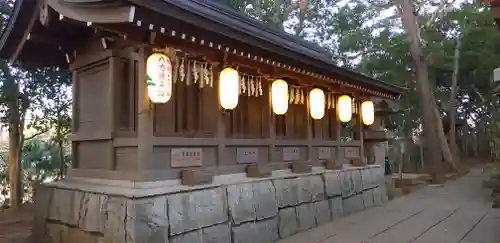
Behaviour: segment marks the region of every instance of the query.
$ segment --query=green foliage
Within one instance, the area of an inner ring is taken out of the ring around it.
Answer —
[[[58,170],[62,162],[59,157],[59,148],[56,144],[51,141],[37,139],[33,139],[26,142],[23,148],[21,159],[22,163],[22,167],[25,173],[26,180],[31,181],[45,181],[46,179],[55,177]]]
[[[27,124],[27,129],[32,128],[41,132],[50,132],[57,139],[65,139],[66,135],[70,133],[71,123],[71,114],[70,114],[72,105],[71,90],[71,83],[70,74],[67,70],[63,70],[53,67],[29,71],[33,74],[43,95],[33,97],[33,111],[31,114],[31,122]]]
[[[60,159],[60,148],[57,143],[50,139],[43,139],[35,138],[26,142],[22,150],[21,158],[21,162],[23,173],[23,180],[24,190],[27,195],[26,200],[30,200],[31,193],[34,185],[43,182],[51,181],[57,178],[61,163],[68,162],[71,155],[68,151],[64,155],[63,160]],[[8,175],[7,170],[7,151],[0,151],[0,191],[7,189],[7,179]]]
[[[18,154],[22,164],[20,170],[9,170],[14,173],[9,175],[11,188],[21,188],[20,183],[23,178],[29,180],[23,184],[29,187],[34,183],[40,182],[53,175],[57,168],[61,171],[67,159],[63,150],[66,138],[70,131],[71,117],[71,81],[69,72],[55,67],[37,68],[26,68],[20,63],[9,64],[7,60],[0,60],[0,125],[9,131],[9,147],[11,158],[8,167],[16,165],[19,161],[16,157]],[[0,18],[1,30],[4,30],[12,10],[14,0],[0,2]],[[51,142],[43,143],[39,141],[29,141],[41,134],[48,134]],[[33,136],[25,137],[25,128],[36,130]],[[6,174],[2,173],[5,166],[0,166],[0,180],[5,181]],[[17,195],[15,199],[16,203],[20,200]]]
[[[416,89],[415,69],[409,49],[409,44],[395,1],[385,0],[352,0],[348,1],[330,0],[309,1],[305,19],[300,23],[297,9],[289,11],[280,4],[288,1],[267,0],[263,1],[232,0],[230,6],[268,24],[269,16],[281,15],[282,19],[270,26],[284,25],[286,31],[319,44],[326,49],[340,66],[347,67],[385,81],[407,87],[409,91],[399,102],[404,112],[391,116],[388,120],[395,125],[395,130],[403,137],[421,135],[421,115],[420,98]],[[500,32],[493,19],[490,7],[477,2],[465,1],[438,9],[441,2],[436,0],[412,1],[416,10],[421,39],[429,66],[429,78],[442,116],[448,113],[452,105],[449,101],[450,97],[455,49],[457,42],[461,42],[457,87],[457,117],[467,123],[463,130],[464,134],[486,133],[483,137],[490,137],[489,141],[496,141],[495,137],[500,137],[500,100],[492,94],[492,70],[500,66]]]

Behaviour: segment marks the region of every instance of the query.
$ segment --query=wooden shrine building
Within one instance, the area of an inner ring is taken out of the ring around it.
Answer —
[[[316,165],[333,154],[327,147],[363,148],[363,126],[357,126],[352,142],[344,143],[339,140],[341,125],[337,118],[339,94],[353,97],[353,120],[361,121],[360,102],[376,96],[394,100],[403,92],[401,88],[336,66],[324,50],[315,45],[275,30],[210,1],[194,0],[174,0],[170,1],[148,0],[111,1],[81,0],[77,1],[61,0],[18,0],[0,43],[2,57],[36,66],[55,65],[69,68],[73,74],[74,120],[72,136],[74,163],[69,176],[140,180],[158,180],[179,178],[181,168],[201,167],[220,174],[245,172],[248,163],[268,163],[274,169],[287,168],[292,161],[307,162]],[[152,53],[164,53],[170,60],[171,90],[170,99],[164,103],[152,103],[148,96],[146,61]],[[274,115],[271,103],[271,84],[276,78],[288,82],[288,109],[285,115]],[[311,108],[309,93],[314,87],[323,90],[324,114],[321,119],[314,119],[309,115]],[[240,84],[236,91],[229,86],[218,88],[219,74],[226,66],[238,71]],[[239,94],[237,106],[232,110],[222,108],[218,97],[226,95],[233,96]],[[363,150],[351,149],[348,155],[362,158]]]
[[[404,89],[337,66],[324,49],[288,34],[270,28],[214,1],[202,0],[16,0],[14,10],[0,39],[0,56],[33,67],[54,65],[67,68],[72,72],[73,90],[73,128],[71,137],[73,160],[67,179],[55,184],[48,216],[50,225],[58,221],[67,228],[97,233],[106,238],[105,226],[98,228],[86,223],[90,214],[76,221],[51,214],[66,206],[57,203],[76,198],[83,190],[88,198],[121,194],[133,199],[171,193],[174,187],[183,185],[196,186],[214,183],[224,184],[222,177],[240,175],[244,177],[271,178],[279,171],[290,176],[328,169],[339,169],[344,163],[364,168],[372,145],[389,139],[380,125],[373,99],[398,99]],[[182,229],[174,225],[189,217],[185,215],[180,221],[169,220],[168,237],[155,241],[151,239],[137,242],[166,242],[177,234],[209,226],[205,219],[186,221]],[[205,203],[199,198],[179,204],[169,203],[168,207],[190,207],[191,203]],[[370,139],[364,139],[365,133],[373,130]],[[144,188],[158,186],[152,193]],[[208,213],[213,216],[217,210],[212,208]],[[184,226],[194,223],[200,228]],[[104,203],[101,199],[87,202]],[[211,200],[219,195],[214,191]],[[98,210],[91,215],[101,215]],[[76,242],[64,240],[55,242]],[[257,202],[255,197],[249,201]]]

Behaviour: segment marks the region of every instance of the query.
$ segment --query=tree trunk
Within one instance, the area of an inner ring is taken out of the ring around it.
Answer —
[[[434,108],[434,114],[436,121],[437,125],[436,126],[437,131],[437,135],[439,139],[439,143],[442,154],[444,161],[452,165],[455,170],[459,170],[454,162],[452,154],[448,145],[448,142],[445,134],[444,131],[442,123],[437,106],[435,103]]]
[[[426,163],[431,166],[432,183],[439,184],[444,182],[441,159],[442,159],[442,152],[440,148],[438,132],[436,119],[434,111],[435,107],[434,97],[432,95],[430,85],[428,79],[428,69],[423,49],[420,41],[419,32],[419,28],[417,24],[417,19],[414,13],[414,9],[410,0],[398,0],[400,14],[403,25],[407,32],[410,44],[410,51],[415,64],[416,69],[417,85],[420,96],[421,102],[425,146],[427,146]]]
[[[306,17],[307,8],[308,4],[308,0],[299,0],[299,12],[300,10],[299,17],[299,22],[297,28],[296,26],[295,34],[296,36],[300,36],[304,28],[304,25]]]
[[[450,97],[450,110],[449,114],[450,120],[449,141],[450,147],[455,165],[459,164],[460,158],[458,147],[456,141],[456,116],[457,110],[456,103],[456,94],[458,86],[458,82],[457,82],[459,70],[460,53],[461,45],[460,35],[457,39],[457,41],[454,53],[453,71],[452,76],[452,81]]]
[[[21,205],[22,201],[22,192],[23,190],[22,186],[21,169],[20,150],[21,152],[20,143],[20,134],[19,123],[13,122],[9,124],[9,147],[8,158],[9,174],[10,196],[10,208],[17,208]]]
[[[64,158],[63,143],[62,139],[59,138],[58,142],[59,150],[60,165],[59,178],[62,180],[64,176],[65,172],[65,162]]]
[[[420,142],[419,144],[420,160],[420,168],[419,172],[423,172],[424,170],[425,165],[424,160],[424,153],[423,146]]]
[[[56,136],[57,142],[59,149],[58,153],[60,162],[59,174],[58,177],[62,180],[64,175],[65,169],[64,153],[63,148],[62,134],[61,129],[62,129],[61,114],[61,110],[58,110],[57,115],[58,118],[56,126]]]

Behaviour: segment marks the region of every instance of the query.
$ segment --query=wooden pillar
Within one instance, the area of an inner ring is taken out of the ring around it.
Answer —
[[[332,124],[334,129],[334,140],[338,142],[340,142],[340,136],[341,122],[339,117],[339,113],[338,108],[339,110],[338,103],[338,96],[334,96],[335,108],[334,110],[335,114],[335,119]]]
[[[268,155],[268,160],[269,162],[273,162],[274,158],[274,154],[276,149],[276,116],[273,111],[272,106],[272,96],[273,95],[269,94],[268,98],[269,98],[270,109],[268,110],[269,114],[270,121],[269,130],[269,142],[270,140]],[[270,92],[272,88],[272,82],[267,82],[268,86],[268,92],[270,93]]]
[[[221,64],[217,63],[213,63],[214,76],[215,82],[215,87],[213,87],[217,89],[217,102],[218,106],[217,127],[217,135],[216,135],[218,143],[217,152],[218,166],[226,164],[227,157],[225,156],[226,152],[225,150],[227,141],[226,134],[226,126],[227,126],[226,122],[230,120],[226,117],[230,114],[224,114],[223,109],[220,103],[219,82],[218,76],[222,68]]]
[[[366,160],[364,154],[364,129],[361,112],[361,101],[358,100],[360,99],[355,99],[359,102],[356,102],[357,111],[358,111],[356,115],[356,129],[355,134],[357,134],[355,139],[360,141],[360,149],[359,153],[362,164],[366,164]]]
[[[77,122],[79,119],[79,112],[77,103],[78,101],[78,91],[77,89],[78,85],[77,81],[78,77],[77,72],[73,70],[71,70],[72,74],[72,99],[73,97],[72,106],[72,113],[71,130],[73,134],[75,134],[77,130]],[[77,143],[73,141],[71,141],[71,158],[72,164],[71,168],[79,168],[77,152],[78,152],[77,147]]]
[[[309,94],[310,90],[308,89],[306,89],[306,93],[305,97],[306,101],[307,111],[306,117],[307,121],[307,134],[308,154],[308,160],[311,164],[312,163],[314,159],[312,155],[313,155],[312,150],[313,152],[313,145],[312,147],[313,141],[313,136],[312,125],[314,121],[311,116],[310,113],[310,109]]]
[[[334,135],[334,140],[339,143],[340,143],[341,135],[341,122],[339,117],[339,113],[338,100],[339,96],[337,95],[334,96],[335,108],[335,118],[333,123]],[[342,166],[341,163],[337,162],[339,161],[340,150],[343,149],[339,146],[337,146],[335,150],[335,165],[333,165],[334,167],[337,166],[341,167]]]
[[[153,158],[153,121],[154,117],[153,110],[153,105],[149,99],[147,92],[147,88],[145,80],[146,74],[146,61],[147,55],[145,52],[144,48],[139,48],[138,52],[132,54],[133,58],[138,62],[138,73],[137,92],[138,96],[137,103],[138,110],[137,129],[137,142],[138,146],[137,150],[138,166],[138,170],[147,170],[152,167]]]
[[[107,115],[108,127],[111,128],[111,135],[112,139],[115,135],[114,132],[116,129],[116,123],[115,121],[116,117],[115,115],[118,108],[116,105],[116,96],[121,94],[117,94],[116,85],[117,81],[118,82],[122,80],[117,80],[116,76],[118,67],[117,68],[118,62],[118,58],[112,55],[109,59],[109,87],[107,101],[108,110],[111,111]],[[110,148],[107,152],[108,161],[112,164],[112,169],[116,168],[115,154],[115,150]]]

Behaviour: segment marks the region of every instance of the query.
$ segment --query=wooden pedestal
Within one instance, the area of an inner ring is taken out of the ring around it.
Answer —
[[[335,159],[328,159],[330,160],[326,160],[324,163],[325,168],[329,170],[335,170],[342,169],[342,165],[339,165],[337,164]]]
[[[193,185],[207,184],[212,182],[213,180],[213,176],[214,176],[212,171],[203,169],[185,169],[181,171],[181,181],[182,185],[195,186]]]
[[[272,170],[270,166],[262,164],[252,164],[248,166],[246,170],[247,174],[247,177],[258,178],[268,177],[271,176]]]
[[[356,167],[360,167],[364,166],[364,165],[363,161],[359,158],[355,159],[352,159],[351,161],[351,165]]]
[[[292,173],[308,173],[312,172],[312,166],[310,163],[306,162],[293,162],[291,165],[291,169]]]

